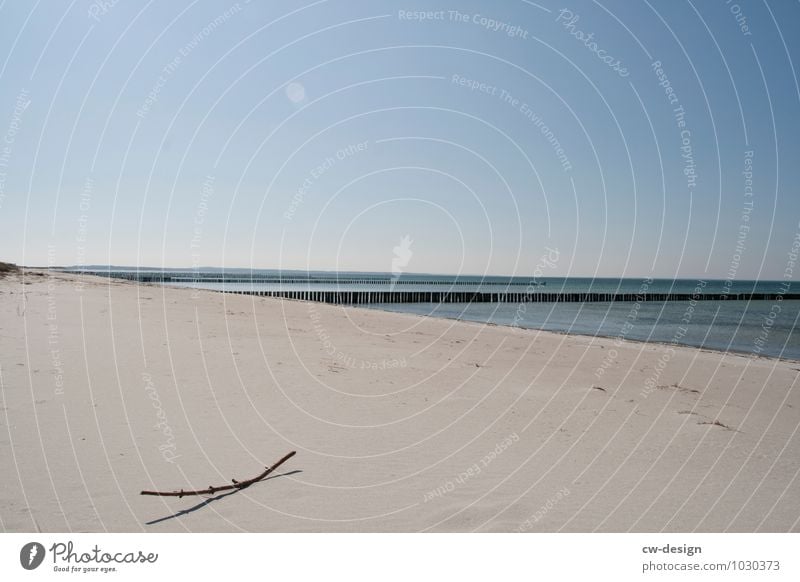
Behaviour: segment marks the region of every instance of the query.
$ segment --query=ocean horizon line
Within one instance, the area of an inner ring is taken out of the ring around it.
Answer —
[[[129,271],[148,272],[231,273],[264,272],[302,274],[316,274],[402,277],[407,276],[460,277],[481,278],[479,277],[549,280],[578,279],[585,280],[616,280],[625,281],[636,280],[647,281],[696,281],[719,282],[731,281],[737,283],[779,283],[785,280],[780,278],[731,278],[718,276],[677,276],[673,277],[660,275],[570,275],[500,274],[489,274],[407,271],[396,273],[385,271],[339,270],[315,269],[285,269],[270,267],[226,267],[212,266],[190,267],[164,267],[92,264],[90,265],[53,265],[47,266],[21,265],[25,268],[70,271]]]

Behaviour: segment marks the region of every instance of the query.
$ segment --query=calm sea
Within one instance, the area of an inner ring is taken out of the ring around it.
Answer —
[[[363,306],[369,308],[561,332],[624,338],[630,340],[671,343],[741,353],[800,360],[800,335],[797,331],[800,300],[770,300],[604,302],[578,303],[410,303],[375,304]],[[243,270],[239,272],[224,271],[223,281],[188,279],[196,276],[217,277],[220,271],[184,272],[188,280],[164,283],[168,285],[232,291],[287,290],[378,290],[399,284],[402,291],[507,289],[515,291],[524,290],[531,282],[531,278],[445,276],[405,274],[390,283],[391,274],[382,273],[326,273],[262,271]],[[777,281],[666,280],[563,278],[540,278],[536,290],[549,293],[693,293],[699,290],[705,293],[765,293],[782,295],[800,292],[800,285]]]
[[[505,303],[441,304],[373,304],[365,307],[391,311],[498,324],[569,333],[614,337],[632,340],[670,343],[757,355],[800,360],[800,333],[797,329],[800,312],[800,301],[787,300],[782,302],[760,301],[700,301],[693,304],[681,301],[672,302],[552,303],[529,303],[520,305]],[[780,311],[776,313],[776,303]]]
[[[568,333],[667,343],[748,354],[800,360],[800,333],[797,328],[800,316],[800,300],[756,300],[750,301],[713,301],[552,303],[502,304],[375,304],[367,307],[392,311]],[[800,285],[773,281],[677,280],[558,278],[544,278],[546,292],[693,293],[699,288],[704,293],[763,293],[781,294],[797,293]]]

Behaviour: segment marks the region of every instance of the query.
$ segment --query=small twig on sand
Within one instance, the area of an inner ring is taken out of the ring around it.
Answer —
[[[292,451],[284,456],[276,463],[257,476],[253,478],[243,481],[236,481],[234,478],[231,485],[217,486],[210,486],[206,489],[200,490],[186,491],[182,490],[176,491],[141,491],[140,495],[161,496],[175,496],[180,497],[187,496],[213,494],[223,491],[238,489],[243,489],[251,485],[264,479],[286,461],[296,454],[296,451]]]
[[[699,425],[706,425],[717,426],[731,431],[742,432],[737,429],[723,423],[718,420],[714,420],[712,421],[704,421],[696,423]]]

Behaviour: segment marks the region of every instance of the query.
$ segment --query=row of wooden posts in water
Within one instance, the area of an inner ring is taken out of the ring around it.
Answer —
[[[712,300],[777,300],[800,299],[800,294],[756,293],[733,294],[711,293],[703,294],[681,293],[626,293],[566,292],[548,293],[544,292],[450,291],[390,291],[338,290],[318,291],[312,290],[224,290],[225,293],[266,297],[276,297],[286,299],[350,305],[392,303],[532,303],[567,302],[572,303],[595,302],[691,301]]]

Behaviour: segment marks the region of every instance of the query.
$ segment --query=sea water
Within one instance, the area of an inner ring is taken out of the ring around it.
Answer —
[[[800,301],[783,298],[800,292],[800,284],[787,281],[748,281],[684,279],[616,278],[550,278],[432,275],[372,273],[290,272],[242,269],[204,272],[184,270],[183,275],[199,279],[166,284],[214,290],[253,292],[272,290],[359,291],[384,290],[396,285],[398,290],[411,291],[481,290],[556,293],[695,294],[730,294],[769,293],[771,298],[762,300],[688,301],[629,301],[573,303],[399,303],[362,305],[368,308],[568,333],[685,345],[747,354],[800,360],[800,335],[796,330],[800,313]],[[216,282],[202,280],[203,276],[219,276],[232,281]]]
[[[433,304],[374,304],[366,307],[392,311],[568,333],[619,338],[629,340],[670,343],[724,351],[800,360],[800,334],[797,330],[800,314],[800,300],[779,301],[712,301],[560,303],[484,303],[462,304],[455,303]]]

